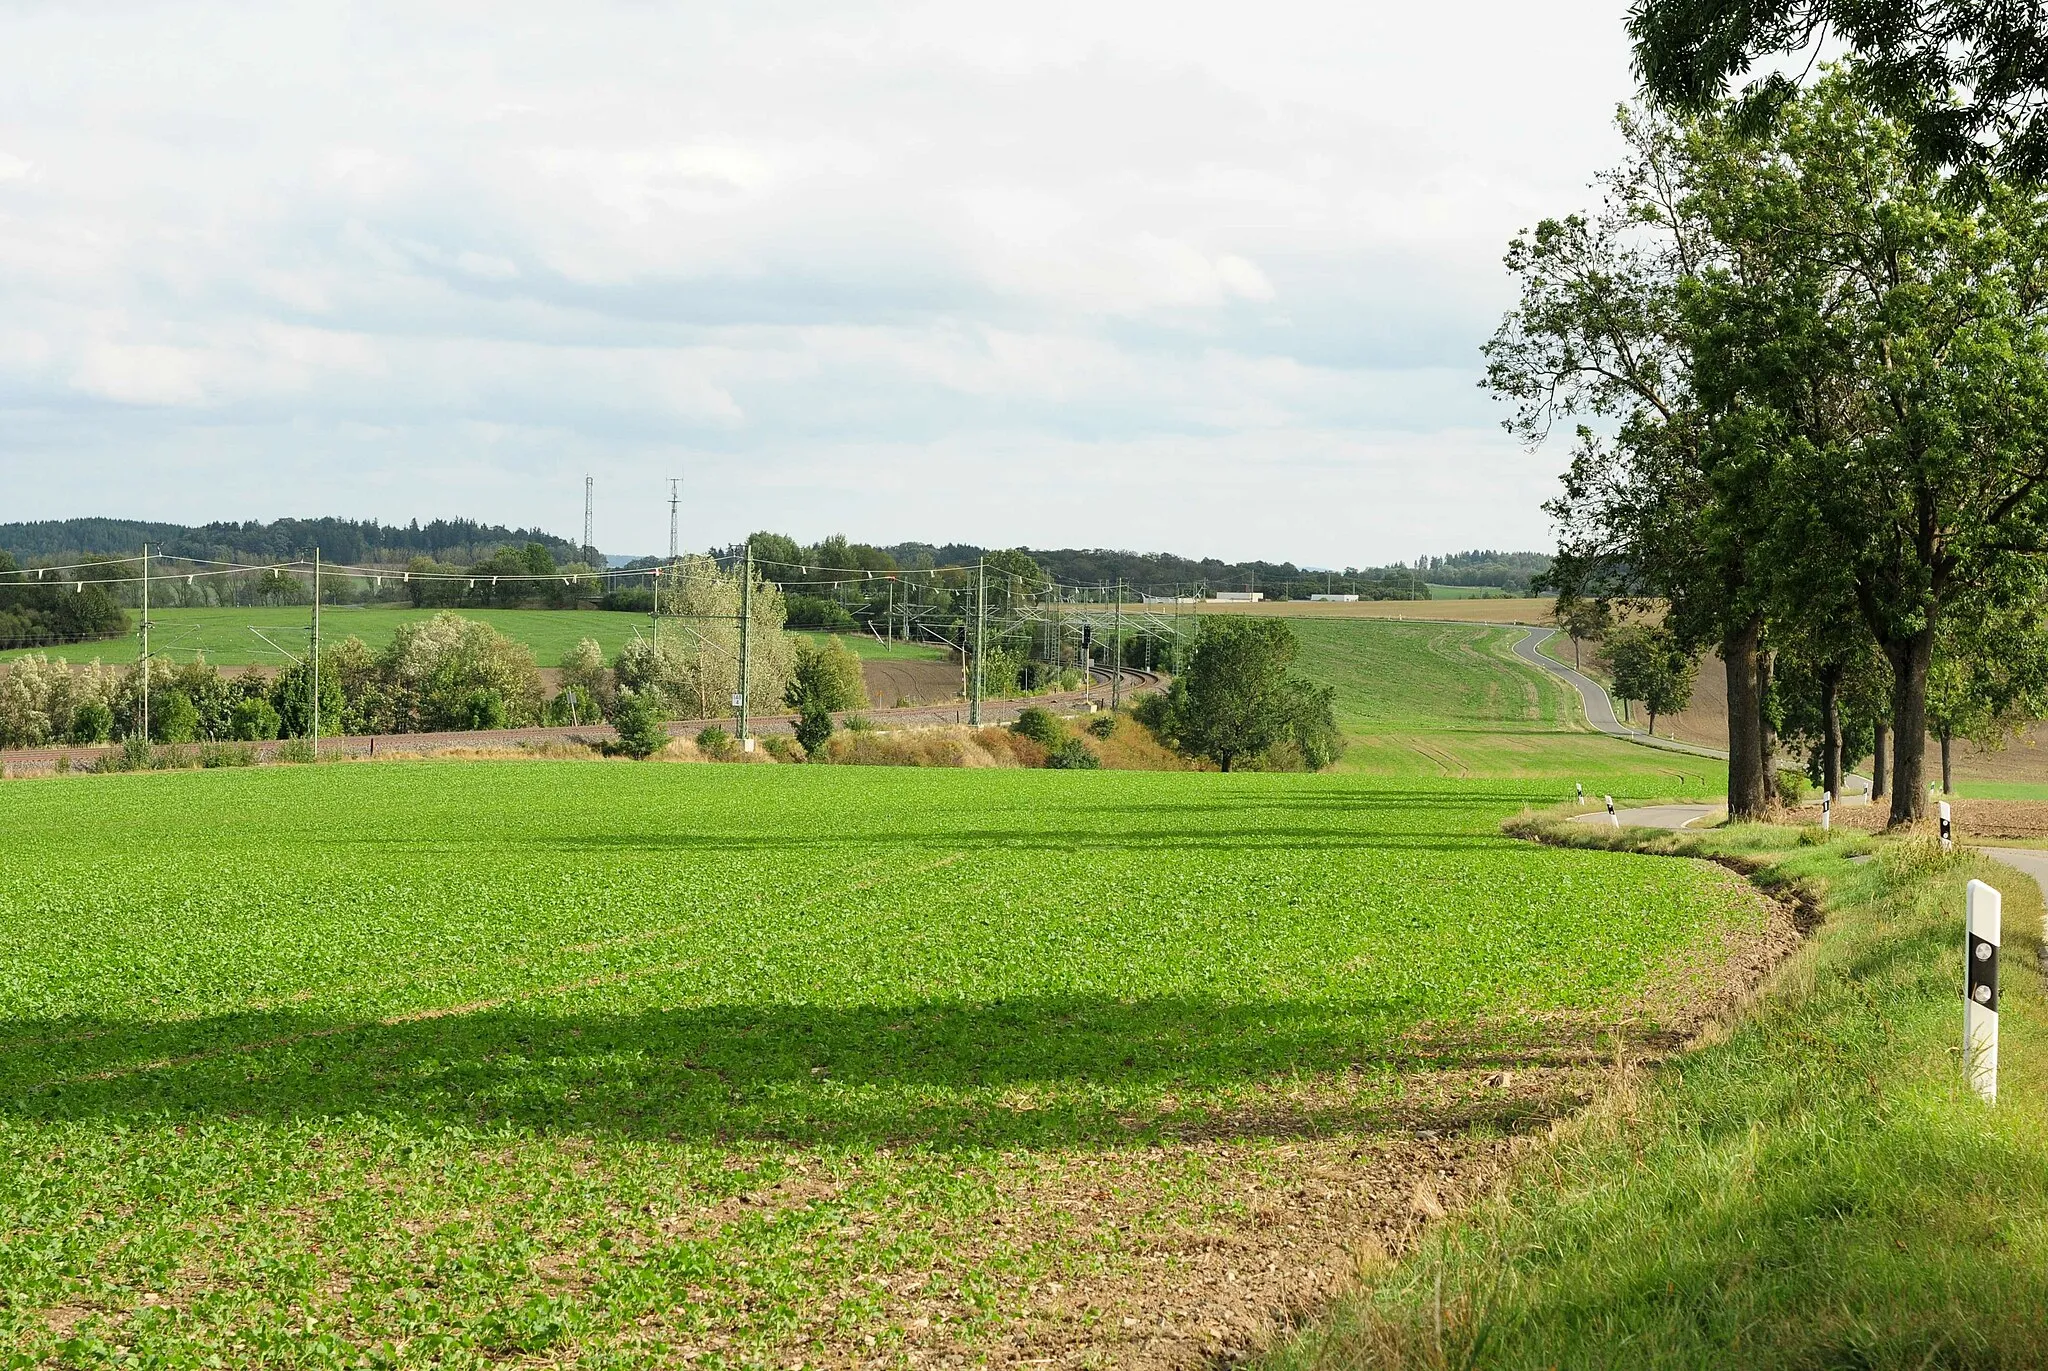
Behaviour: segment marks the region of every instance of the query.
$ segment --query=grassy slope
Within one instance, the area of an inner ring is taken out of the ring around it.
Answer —
[[[1305,676],[1335,688],[1337,717],[1349,745],[1339,770],[1393,778],[1499,778],[1559,783],[1583,781],[1591,793],[1602,793],[1616,774],[1627,775],[1630,795],[1717,795],[1725,790],[1725,766],[1710,760],[1648,749],[1584,732],[1577,698],[1567,685],[1513,657],[1511,648],[1526,630],[1473,625],[1298,619],[1291,622],[1303,649],[1296,665]]]
[[[1044,1281],[1090,1277],[1229,1220],[1248,1174],[1282,1185],[1303,1138],[1330,1139],[1339,1160],[1395,1101],[1402,1060],[1454,1072],[1475,1048],[1455,1027],[1484,1016],[1494,1043],[1524,1014],[1608,1012],[1658,958],[1726,918],[1717,885],[1697,868],[1622,855],[1541,849],[1502,838],[1494,818],[1544,786],[1369,782],[1358,778],[523,763],[366,765],[19,782],[8,794],[11,853],[0,877],[0,1324],[27,1354],[88,1365],[122,1347],[148,1365],[203,1357],[337,1365],[381,1344],[392,1363],[634,1349],[656,1362],[684,1345],[782,1361],[873,1331],[889,1349],[914,1334],[898,1285],[986,1341]],[[1147,1197],[1108,1238],[1050,1203],[1071,1174]],[[1225,1144],[1164,1166],[1145,1150],[1189,1135]],[[795,1195],[750,1209],[737,1195]],[[1417,1024],[1452,1030],[1433,1049]]]
[[[1397,1367],[2041,1366],[2048,1343],[2048,1041],[2038,964],[2041,899],[2030,879],[1969,857],[1943,860],[1924,842],[1889,845],[1862,867],[1844,861],[1850,844],[1798,849],[1792,831],[1750,829],[1655,840],[1670,851],[1779,851],[1768,880],[1804,882],[1824,898],[1828,920],[1733,1031],[1649,1075],[1622,1079],[1610,1100],[1523,1166],[1499,1198],[1447,1227],[1408,1260],[1370,1272],[1364,1292],[1271,1361],[1274,1368]],[[1959,1065],[1962,886],[1973,875],[2004,892],[2000,1104],[1988,1109],[1963,1089]]]
[[[202,651],[215,666],[282,665],[288,659],[249,630],[254,625],[291,652],[303,652],[308,638],[310,606],[209,609],[153,609],[152,651],[181,662]],[[541,666],[552,666],[583,637],[596,640],[609,656],[634,635],[646,636],[651,622],[645,614],[579,610],[464,609],[452,612],[487,623],[531,648]],[[374,650],[385,647],[400,623],[431,617],[437,611],[381,607],[340,606],[322,609],[322,634],[330,643],[353,634]],[[133,660],[138,643],[130,638],[37,649],[55,660],[121,662]],[[847,634],[844,641],[865,659],[936,660],[942,653],[926,645],[877,642],[874,638]],[[0,660],[9,660],[27,653],[6,653]]]

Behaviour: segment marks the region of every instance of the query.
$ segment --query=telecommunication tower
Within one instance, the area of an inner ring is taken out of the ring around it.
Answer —
[[[594,478],[586,474],[585,483],[585,504],[583,526],[583,548],[587,550],[594,548]]]
[[[670,525],[670,542],[669,555],[672,562],[679,556],[678,525],[679,484],[680,478],[670,478],[671,494],[669,499],[671,516]]]

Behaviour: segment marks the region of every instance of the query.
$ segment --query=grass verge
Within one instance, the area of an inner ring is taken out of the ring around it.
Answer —
[[[1358,1289],[1321,1321],[1269,1356],[1271,1371],[1346,1366],[1430,1367],[2039,1366],[2048,1347],[2048,1065],[2039,964],[2042,900],[2031,879],[1966,853],[1944,856],[1925,838],[1878,842],[1852,834],[1823,845],[1814,831],[1755,827],[1656,835],[1525,817],[1513,827],[1552,843],[1713,858],[1750,869],[1760,886],[1796,896],[1826,917],[1734,1022],[1654,1072],[1623,1070],[1597,1105],[1524,1160],[1492,1197],[1432,1235],[1403,1261],[1364,1268]],[[2000,1103],[1988,1108],[1965,1090],[1960,1071],[1961,913],[1965,881],[1976,876],[2004,893]]]

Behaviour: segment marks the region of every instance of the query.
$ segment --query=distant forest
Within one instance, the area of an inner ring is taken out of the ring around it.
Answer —
[[[544,532],[449,518],[401,525],[332,518],[190,525],[88,518],[0,524],[0,550],[24,566],[133,554],[146,542],[160,555],[265,563],[310,557],[316,546],[328,562],[401,567],[423,557],[446,568],[473,567],[516,554],[531,562],[537,545],[555,565],[603,565],[597,552]],[[1551,563],[1546,553],[1473,550],[1378,567],[1308,568],[1291,562],[1237,561],[1116,550],[1016,548],[1052,578],[1068,584],[1111,585],[1121,579],[1131,594],[1191,594],[1257,590],[1274,599],[1302,598],[1315,593],[1354,593],[1373,598],[1427,598],[1426,585],[1497,588],[1508,594],[1525,594]],[[805,546],[779,534],[752,535],[757,554],[805,563],[882,570],[970,564],[999,550],[971,544],[908,542],[885,546],[854,543],[838,536]],[[739,552],[738,543],[718,553]]]
[[[547,548],[557,562],[589,560],[575,543],[538,530],[509,528],[463,519],[437,519],[423,525],[416,520],[403,526],[334,518],[237,523],[221,522],[194,527],[175,524],[99,518],[0,524],[0,548],[22,565],[49,564],[97,556],[132,556],[146,541],[153,552],[169,556],[269,563],[311,557],[316,547],[326,561],[372,565],[401,565],[420,555],[438,562],[465,565],[483,560],[501,549],[537,543]]]

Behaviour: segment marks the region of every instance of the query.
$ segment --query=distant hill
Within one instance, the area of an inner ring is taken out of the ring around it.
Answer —
[[[0,548],[22,563],[55,562],[89,556],[133,554],[146,542],[153,551],[172,556],[263,562],[310,557],[316,548],[327,561],[358,564],[395,565],[421,554],[443,563],[470,564],[504,547],[541,543],[562,563],[580,559],[581,550],[575,543],[535,529],[514,529],[463,519],[436,519],[424,525],[415,520],[404,526],[331,518],[238,523],[222,522],[200,526],[101,518],[0,524]]]

